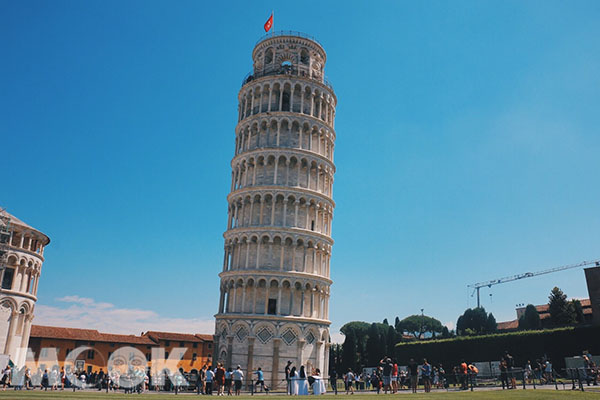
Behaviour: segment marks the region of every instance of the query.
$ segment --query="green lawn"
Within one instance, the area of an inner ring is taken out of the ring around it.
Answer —
[[[415,395],[410,394],[392,395],[356,394],[351,396],[343,395],[334,396],[329,394],[325,398],[345,400],[388,400],[407,397],[407,399],[437,399],[460,400],[464,399],[473,400],[492,400],[509,399],[513,400],[546,399],[600,399],[600,392],[559,391],[551,390],[525,390],[508,391],[497,390],[493,391],[458,392],[422,393]],[[74,393],[72,391],[44,392],[38,390],[34,391],[18,391],[8,390],[4,392],[0,391],[0,399],[138,399],[143,400],[174,398],[175,394],[158,394],[126,395],[119,393],[78,392]],[[268,395],[268,400],[280,400],[289,399],[289,396],[277,395]],[[239,397],[240,400],[248,400],[252,398],[264,398],[265,395],[250,396],[245,395]],[[184,394],[183,398],[196,398],[193,394]]]

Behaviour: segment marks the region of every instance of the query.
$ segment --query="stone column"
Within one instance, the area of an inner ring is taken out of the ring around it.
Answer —
[[[273,360],[272,364],[271,383],[271,388],[276,388],[277,386],[278,381],[277,376],[278,378],[279,362],[279,350],[281,339],[279,338],[274,338],[273,341]]]
[[[253,357],[254,347],[255,337],[250,336],[247,338],[248,344],[247,357],[247,369],[245,378],[247,383],[247,385],[248,389],[251,383],[253,368]]]
[[[316,342],[316,357],[317,367],[315,368],[319,368],[322,371],[322,375],[325,376],[326,372],[324,370],[324,361],[321,352],[322,354],[322,350],[323,344],[324,342],[320,340]]]
[[[232,363],[233,337],[232,335],[228,335],[227,338],[227,358],[225,362],[225,367],[226,369],[232,367]]]
[[[272,95],[272,90],[269,86],[269,93],[268,102],[269,100],[268,108],[268,112],[271,112]]]
[[[11,314],[10,324],[9,326],[7,340],[5,345],[4,354],[8,355],[12,355],[11,352],[12,342],[15,335],[17,325],[17,321],[18,317],[19,314],[17,310],[13,310]]]
[[[297,343],[297,360],[298,370],[300,369],[299,367],[304,364],[303,355],[302,357],[303,349],[305,344],[305,340],[299,338],[299,339]],[[307,371],[307,374],[311,373],[309,372],[311,371]]]

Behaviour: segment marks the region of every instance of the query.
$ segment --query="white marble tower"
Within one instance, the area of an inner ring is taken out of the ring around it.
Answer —
[[[286,361],[291,360],[295,366],[306,365],[308,372],[317,367],[327,375],[329,351],[329,328],[328,309],[331,281],[330,277],[331,233],[334,204],[332,193],[335,168],[333,160],[335,138],[334,123],[337,100],[333,89],[324,76],[326,54],[322,46],[313,38],[297,32],[276,32],[261,39],[252,51],[254,69],[243,81],[238,97],[239,102],[232,173],[231,191],[228,197],[228,224],[225,234],[225,253],[223,269],[221,273],[220,302],[216,321],[214,359],[224,362],[227,367],[240,364],[245,371],[254,371],[260,366],[265,374],[266,383],[277,389],[286,388],[282,382]]]
[[[8,356],[18,366],[24,366],[33,317],[42,265],[44,258],[44,251],[50,240],[46,235],[0,208],[0,250],[3,254],[0,261],[0,354]]]

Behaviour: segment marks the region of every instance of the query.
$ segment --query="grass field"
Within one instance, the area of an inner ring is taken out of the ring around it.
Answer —
[[[366,394],[344,395],[326,395],[327,398],[343,400],[390,400],[400,398],[414,399],[421,400],[425,399],[464,400],[492,400],[509,399],[514,400],[551,399],[600,399],[600,392],[588,392],[545,390],[526,390],[506,391],[498,390],[490,391],[486,390],[471,392],[459,392],[419,393],[415,395],[406,393],[399,395],[382,395]],[[60,391],[56,392],[28,391],[18,391],[8,390],[0,393],[0,399],[128,399],[153,400],[172,398],[204,398],[190,394],[185,394],[174,397],[174,394],[131,394],[96,392],[84,392]],[[279,395],[271,395],[267,396],[263,395],[251,396],[246,395],[231,399],[246,400],[260,398],[272,400],[280,400],[289,399],[289,396]],[[307,400],[314,397],[310,396]]]

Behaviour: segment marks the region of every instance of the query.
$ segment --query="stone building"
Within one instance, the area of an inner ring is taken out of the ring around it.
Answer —
[[[44,260],[44,250],[51,240],[44,234],[5,211],[0,211],[0,218],[2,222],[2,235],[4,239],[2,245],[2,257],[0,261],[2,268],[0,279],[0,353],[9,356],[16,365],[24,365],[26,352],[19,349],[27,348],[29,339],[42,264]]]
[[[170,353],[176,349],[184,348],[181,359],[177,364],[176,368],[192,375],[197,374],[202,367],[211,363],[213,339],[212,335],[149,331],[138,335],[129,335],[106,333],[91,329],[83,329],[33,325],[29,341],[29,346],[35,361],[51,369],[55,364],[60,368],[64,367],[68,355],[75,349],[85,346],[90,349],[77,355],[75,364],[81,369],[89,373],[102,371],[107,371],[107,363],[112,354],[121,347],[132,347],[144,354],[150,370],[152,365],[152,349],[161,348],[165,350],[164,357],[168,358]],[[51,353],[48,349],[55,349],[55,353]]]
[[[334,204],[332,193],[335,168],[333,158],[335,138],[334,123],[337,100],[333,89],[324,76],[326,54],[323,48],[314,38],[295,32],[279,32],[265,36],[255,46],[252,54],[254,69],[243,81],[238,97],[238,122],[235,132],[235,154],[231,163],[232,171],[231,191],[228,197],[228,224],[225,234],[225,253],[221,279],[219,311],[216,315],[215,357],[229,366],[241,365],[248,372],[261,367],[268,385],[281,389],[285,364],[289,359],[295,366],[306,365],[309,372],[316,367],[326,374],[328,368],[329,338],[330,255],[333,243],[331,232]]]

